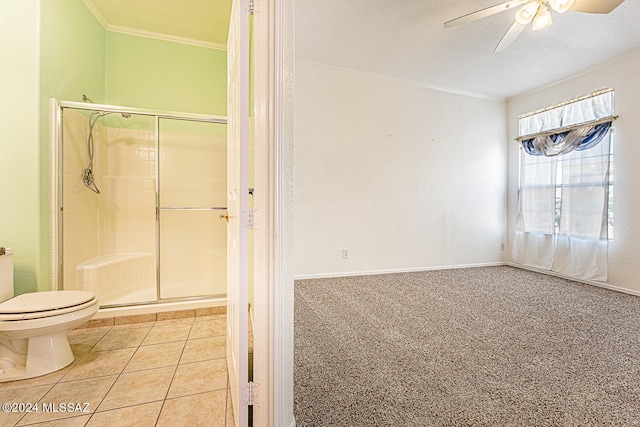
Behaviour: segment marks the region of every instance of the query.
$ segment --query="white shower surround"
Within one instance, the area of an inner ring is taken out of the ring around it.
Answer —
[[[76,266],[76,273],[75,282],[78,289],[92,292],[96,295],[100,295],[100,301],[102,305],[147,301],[157,299],[156,284],[156,258],[153,252],[141,252],[139,253],[112,253],[96,257],[82,262]]]
[[[97,143],[93,169],[100,172],[99,188],[102,194],[98,196],[86,189],[79,178],[88,161],[86,142],[88,131],[88,118],[72,109],[65,109],[65,121],[56,114],[51,114],[51,183],[52,265],[58,267],[58,197],[59,150],[58,141],[63,139],[54,130],[65,126],[64,173],[73,179],[66,179],[70,186],[63,193],[72,193],[72,198],[64,203],[72,203],[75,209],[72,228],[64,231],[72,236],[65,249],[65,289],[88,289],[103,299],[102,305],[123,304],[128,306],[101,309],[96,318],[221,306],[226,305],[226,298],[217,296],[225,293],[218,289],[211,295],[205,295],[202,283],[193,283],[197,289],[184,296],[190,299],[183,301],[148,301],[147,295],[156,294],[157,282],[155,272],[156,228],[155,211],[156,173],[155,134],[153,130],[113,128],[97,123],[94,128]],[[214,248],[215,267],[225,269],[225,263],[219,260],[223,253]],[[104,203],[115,208],[96,216],[97,212]],[[52,98],[50,106],[52,112],[59,112],[59,104]],[[146,296],[136,306],[132,300],[133,294]],[[52,283],[58,283],[58,268],[52,270]],[[165,271],[172,271],[180,266],[165,266]],[[184,288],[184,282],[174,284],[176,289]],[[170,298],[179,297],[173,289]],[[226,188],[225,180],[216,183]],[[128,278],[117,270],[130,273]],[[220,161],[226,165],[226,157]],[[95,222],[98,216],[101,226]]]

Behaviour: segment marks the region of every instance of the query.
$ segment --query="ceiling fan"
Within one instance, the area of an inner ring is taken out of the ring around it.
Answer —
[[[547,5],[557,12],[562,13],[569,11],[600,14],[605,14],[612,11],[625,0],[512,0],[471,13],[446,22],[443,27],[448,28],[470,22],[521,6],[522,6],[516,14],[514,23],[501,39],[494,52],[498,52],[507,48],[518,36],[527,25],[532,22],[532,30],[541,30],[552,24],[552,17]]]

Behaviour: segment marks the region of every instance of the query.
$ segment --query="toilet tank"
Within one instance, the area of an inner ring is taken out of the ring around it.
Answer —
[[[8,300],[14,296],[13,269],[13,248],[8,248],[0,247],[0,302]]]

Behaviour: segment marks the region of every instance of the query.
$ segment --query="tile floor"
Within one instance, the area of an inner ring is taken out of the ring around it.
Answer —
[[[68,334],[76,360],[63,370],[42,377],[0,384],[0,403],[36,403],[40,411],[27,413],[0,412],[0,426],[62,426],[67,427],[86,426],[90,427],[101,426],[191,426],[224,427],[233,425],[233,414],[228,393],[228,380],[225,349],[225,314],[77,329]],[[72,409],[81,409],[87,412],[43,411],[43,405],[72,403]]]

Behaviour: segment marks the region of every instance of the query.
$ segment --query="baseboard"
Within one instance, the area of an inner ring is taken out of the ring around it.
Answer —
[[[466,264],[442,266],[424,267],[397,269],[376,270],[348,272],[322,273],[303,275],[295,275],[293,280],[329,278],[357,276],[402,273],[426,271],[471,268],[494,266],[509,266],[535,272],[590,285],[637,296],[640,296],[640,291],[617,286],[602,282],[584,279],[580,279],[552,271],[537,268],[530,266],[507,261],[508,262],[496,262],[484,263]]]
[[[573,281],[603,288],[636,296],[640,296],[640,291],[630,289],[617,286],[602,282],[585,279],[581,279],[566,275],[553,271],[541,269],[527,265],[510,262],[505,262],[504,265],[531,271]]]
[[[490,262],[488,263],[479,263],[469,264],[451,265],[426,267],[406,268],[362,271],[343,272],[327,273],[318,273],[303,275],[294,275],[294,280],[323,278],[342,277],[356,276],[375,275],[399,273],[418,272],[422,271],[443,270],[454,269],[471,268],[506,265],[504,262]]]

